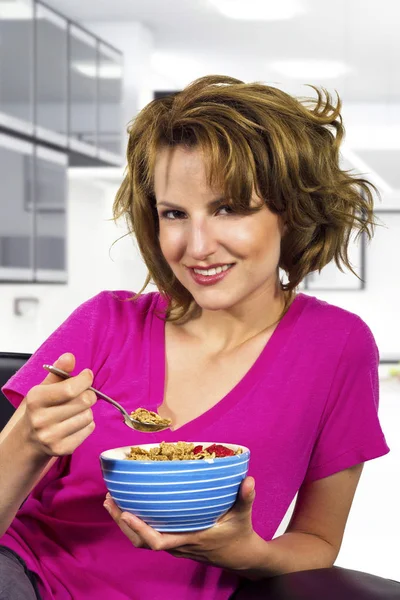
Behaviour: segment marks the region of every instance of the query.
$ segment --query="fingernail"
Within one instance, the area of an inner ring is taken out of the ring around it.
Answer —
[[[108,492],[107,491],[106,498],[106,499],[110,499],[111,498],[111,494]]]
[[[91,369],[86,369],[86,372],[92,377],[93,377],[93,373]]]
[[[103,504],[104,508],[108,511],[107,512],[111,514],[111,508],[107,502],[105,501]]]

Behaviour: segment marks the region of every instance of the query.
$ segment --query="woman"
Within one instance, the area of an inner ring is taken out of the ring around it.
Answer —
[[[159,291],[136,296],[129,292],[102,292],[82,305],[50,337],[3,389],[17,410],[1,437],[1,572],[11,600],[19,597],[18,586],[25,586],[23,598],[63,599],[95,598],[99,600],[228,598],[242,578],[258,579],[285,572],[331,566],[336,559],[363,463],[389,452],[378,419],[378,353],[369,327],[356,315],[295,291],[306,275],[333,260],[348,267],[347,247],[352,229],[371,234],[373,222],[371,185],[339,168],[339,148],[343,133],[339,107],[320,91],[316,103],[304,104],[279,90],[259,84],[245,84],[233,78],[213,76],[197,80],[180,93],[148,104],[131,125],[127,156],[129,169],[115,200],[114,218],[124,216],[136,237],[150,274]],[[123,513],[107,498],[98,463],[99,453],[107,448],[166,440],[236,442],[252,448],[249,476],[243,481],[236,504],[214,527],[200,533],[160,534],[134,516]],[[141,405],[173,420],[172,431],[153,434],[134,432],[122,426],[117,412],[87,389],[92,383],[131,410]],[[50,374],[43,379],[42,364],[51,362],[75,376],[65,382]],[[296,508],[286,533],[271,540],[297,492]]]

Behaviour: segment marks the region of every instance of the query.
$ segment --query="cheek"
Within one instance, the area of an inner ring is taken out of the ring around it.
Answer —
[[[160,225],[159,239],[161,250],[166,260],[173,260],[178,257],[181,253],[184,245],[184,238],[183,233],[181,229],[177,227],[167,226]]]
[[[226,228],[224,234],[227,246],[231,248],[234,253],[244,258],[252,258],[263,262],[267,259],[274,261],[279,258],[281,237],[277,228],[264,223],[261,223],[254,227],[254,223],[248,227]]]
[[[267,263],[275,270],[279,263],[280,257],[281,235],[275,230],[264,232],[263,240],[262,238],[260,238],[259,253],[260,259]]]
[[[217,233],[218,238],[223,246],[228,249],[234,254],[244,257],[250,254],[254,248],[254,227],[243,226],[243,223],[234,223],[225,222],[219,229]]]

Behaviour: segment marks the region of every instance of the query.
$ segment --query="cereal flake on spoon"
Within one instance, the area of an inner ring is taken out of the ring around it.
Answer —
[[[143,423],[144,429],[150,424],[161,427],[169,427],[173,421],[168,418],[164,418],[157,414],[156,412],[150,411],[144,408],[138,408],[130,414],[132,418],[141,423]],[[139,429],[140,425],[137,425],[136,429]]]

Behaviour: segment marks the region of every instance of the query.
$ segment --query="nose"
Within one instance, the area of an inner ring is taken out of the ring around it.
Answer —
[[[216,249],[217,242],[211,226],[205,218],[200,221],[196,221],[192,220],[188,229],[187,245],[186,249],[188,256],[196,260],[203,260],[214,253]]]

